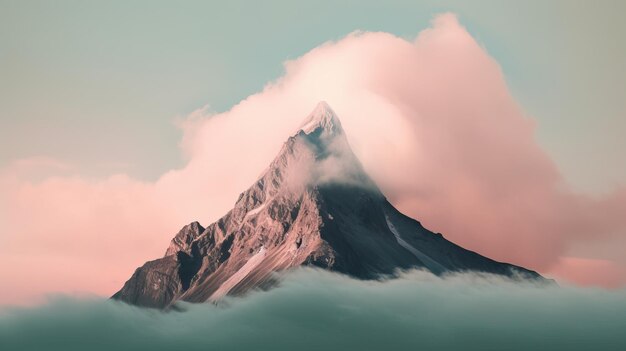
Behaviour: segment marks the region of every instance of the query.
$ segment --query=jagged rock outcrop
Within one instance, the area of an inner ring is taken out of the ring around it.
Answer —
[[[340,122],[326,103],[320,103],[298,131],[286,141],[279,153],[261,177],[238,198],[232,210],[217,221],[204,228],[197,221],[187,225],[174,237],[164,257],[148,262],[140,267],[113,298],[142,306],[164,308],[179,300],[194,302],[214,301],[227,294],[242,294],[251,288],[263,286],[270,282],[271,273],[302,265],[316,266],[364,279],[373,279],[404,269],[418,267],[427,269],[436,274],[455,271],[479,271],[509,276],[517,274],[536,279],[542,279],[537,273],[520,267],[495,261],[463,248],[426,229],[417,221],[402,214],[391,205],[365,172],[349,146]]]

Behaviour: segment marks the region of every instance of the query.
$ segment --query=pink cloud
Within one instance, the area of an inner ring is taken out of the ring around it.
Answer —
[[[598,259],[590,259],[571,257],[561,257],[558,261],[547,273],[560,281],[578,285],[592,285],[610,288],[616,288],[621,286],[626,279],[626,273],[623,268],[608,260]]]
[[[51,290],[113,293],[142,261],[160,256],[176,230],[194,219],[206,225],[226,213],[241,191],[248,187],[265,168],[287,138],[319,100],[327,100],[340,117],[355,152],[388,197],[399,208],[455,242],[494,258],[545,271],[560,265],[572,242],[599,241],[625,233],[626,193],[623,189],[600,199],[572,192],[548,155],[535,143],[533,122],[511,97],[498,64],[485,52],[450,13],[436,17],[432,27],[421,32],[413,42],[385,33],[354,33],[337,42],[329,42],[286,64],[285,75],[224,113],[211,114],[205,106],[180,124],[185,132],[180,148],[189,162],[184,168],[171,170],[152,183],[139,182],[121,174],[98,180],[67,176],[50,177],[43,180],[28,180],[10,166],[0,174],[1,279],[15,282],[17,294],[0,296],[2,302],[33,298]],[[625,282],[623,275],[610,275],[617,285]]]

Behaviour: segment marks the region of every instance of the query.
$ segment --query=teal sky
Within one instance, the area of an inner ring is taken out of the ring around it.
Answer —
[[[452,11],[501,66],[513,94],[525,110],[537,120],[537,139],[550,153],[569,181],[580,190],[607,191],[626,180],[626,164],[624,160],[626,121],[626,24],[623,19],[626,3],[619,1],[462,1],[328,1],[306,2],[284,1],[230,1],[226,2],[192,1],[0,1],[0,168],[21,157],[50,156],[76,165],[80,173],[98,177],[122,171],[143,179],[152,179],[183,162],[177,147],[181,134],[173,121],[206,104],[216,111],[225,110],[282,74],[284,61],[298,57],[323,42],[338,39],[355,30],[382,31],[413,39],[437,13]]]

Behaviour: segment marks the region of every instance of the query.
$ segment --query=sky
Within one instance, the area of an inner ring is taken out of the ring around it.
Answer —
[[[626,89],[623,3],[604,1],[590,7],[584,1],[514,2],[392,1],[383,3],[355,1],[305,3],[287,2],[188,2],[175,6],[167,2],[0,1],[0,209],[0,259],[6,268],[0,274],[19,287],[0,296],[0,302],[16,303],[34,300],[48,292],[91,292],[105,295],[113,293],[138,265],[162,252],[177,229],[197,218],[205,225],[222,215],[271,158],[276,149],[319,100],[327,100],[343,120],[357,154],[396,206],[452,240],[495,258],[529,266],[578,283],[615,287],[626,283],[626,263],[621,254],[626,243],[623,219],[626,166],[623,161]],[[388,143],[372,145],[396,148],[398,158],[378,153],[367,142],[376,132]],[[466,60],[433,55],[438,52],[467,54]],[[388,171],[405,164],[406,178]],[[240,132],[248,140],[236,145],[231,139]],[[108,272],[98,279],[87,276],[89,271]],[[393,63],[411,68],[405,72],[393,69]],[[447,101],[460,109],[444,110]],[[431,135],[455,137],[441,141]],[[421,35],[433,27],[435,35]],[[66,267],[84,267],[70,272]]]

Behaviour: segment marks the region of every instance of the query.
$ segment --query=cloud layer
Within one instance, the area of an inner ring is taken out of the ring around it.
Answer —
[[[171,170],[154,182],[141,182],[120,174],[101,180],[65,175],[42,177],[37,164],[50,168],[51,161],[24,160],[0,172],[0,278],[12,282],[15,288],[0,292],[0,301],[25,302],[51,291],[88,291],[111,295],[141,262],[160,255],[177,229],[196,219],[206,225],[224,214],[240,193],[251,184],[272,159],[285,139],[291,134],[320,99],[328,102],[338,114],[355,152],[385,194],[400,209],[456,243],[491,257],[547,272],[556,267],[560,276],[573,277],[571,261],[563,260],[572,242],[598,242],[624,236],[626,229],[626,191],[622,189],[601,198],[571,192],[558,169],[534,139],[534,123],[510,96],[500,67],[450,14],[438,15],[432,27],[421,32],[413,42],[385,33],[356,32],[338,41],[326,43],[285,64],[285,75],[224,113],[212,114],[207,107],[198,110],[181,124],[185,134],[180,147],[188,162],[184,168]],[[591,270],[587,283],[617,286],[626,282],[623,263],[606,260],[611,275],[593,279],[607,272]],[[577,260],[589,270],[596,260]]]
[[[8,350],[169,350],[174,349],[197,350],[294,350],[379,350],[383,349],[470,350],[500,349],[513,350],[617,350],[626,346],[626,337],[622,332],[626,324],[626,296],[624,292],[562,287],[543,287],[520,284],[492,276],[454,275],[442,279],[420,271],[409,272],[399,279],[383,282],[360,281],[323,271],[301,270],[290,274],[279,288],[253,294],[244,299],[230,299],[228,306],[200,305],[183,305],[184,312],[163,312],[142,309],[111,301],[59,298],[38,308],[0,310],[0,348]]]

